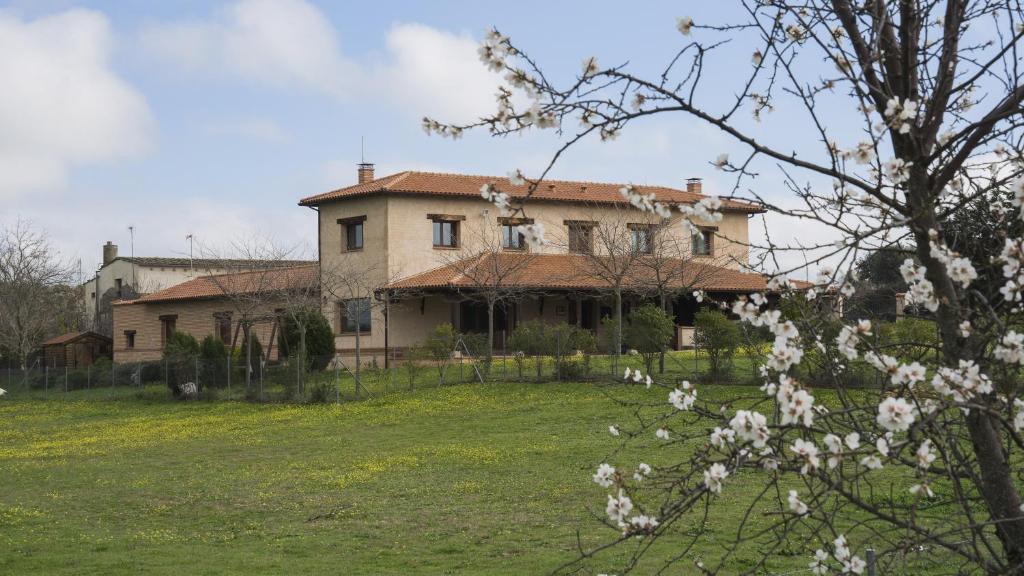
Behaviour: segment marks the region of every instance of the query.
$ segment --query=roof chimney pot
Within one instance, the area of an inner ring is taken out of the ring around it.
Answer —
[[[686,188],[687,192],[698,194],[702,194],[702,178],[688,178],[686,181]]]
[[[118,246],[113,244],[111,241],[107,241],[103,248],[103,266],[110,264],[113,260],[117,258],[118,250]]]
[[[374,163],[367,163],[363,162],[358,164],[358,168],[357,172],[358,176],[358,183],[361,184],[374,180]]]

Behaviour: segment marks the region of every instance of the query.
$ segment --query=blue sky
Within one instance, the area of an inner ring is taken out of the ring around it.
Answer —
[[[442,120],[466,120],[491,109],[499,77],[486,71],[475,56],[476,41],[495,24],[557,77],[572,78],[584,58],[593,54],[603,63],[629,61],[636,71],[653,72],[685,41],[675,29],[675,17],[687,14],[699,21],[726,20],[724,2],[643,2],[623,10],[621,3],[599,2],[447,2],[317,3],[300,0],[241,0],[234,2],[35,2],[12,2],[0,9],[0,72],[25,89],[0,97],[0,124],[16,126],[0,138],[0,222],[24,217],[45,230],[66,257],[80,259],[86,275],[99,263],[101,243],[110,239],[128,251],[128,225],[136,226],[136,255],[187,254],[186,234],[192,233],[204,245],[215,246],[256,233],[270,234],[277,243],[315,250],[315,213],[296,205],[298,198],[353,183],[363,137],[368,161],[376,162],[378,175],[408,169],[505,175],[513,167],[532,174],[546,163],[557,143],[550,132],[495,140],[481,132],[455,142],[425,135],[419,125],[424,113]],[[704,176],[706,190],[724,189],[731,182],[707,163],[733,146],[718,132],[682,117],[663,117],[632,126],[614,143],[589,142],[577,147],[555,170],[554,177],[681,186],[686,177]],[[738,45],[724,50],[710,73],[709,88],[727,91],[737,65],[749,66],[750,48]],[[793,134],[789,119],[781,112],[756,127],[765,134]],[[758,183],[769,196],[780,181],[767,178]]]

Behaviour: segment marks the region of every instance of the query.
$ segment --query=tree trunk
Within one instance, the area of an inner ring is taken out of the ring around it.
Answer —
[[[619,370],[619,359],[622,347],[622,297],[621,286],[615,286],[615,324],[614,339],[613,362],[612,366],[613,370],[613,374],[617,374]]]
[[[251,385],[252,359],[252,353],[251,330],[247,321],[243,326],[244,335],[246,343],[246,390],[248,391]]]

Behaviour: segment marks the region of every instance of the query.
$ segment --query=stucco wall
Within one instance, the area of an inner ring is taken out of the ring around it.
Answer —
[[[500,246],[500,228],[497,209],[481,199],[407,195],[376,195],[321,204],[319,211],[320,256],[324,274],[323,310],[335,332],[335,348],[341,352],[355,348],[355,335],[340,333],[339,301],[346,298],[372,296],[375,289],[391,281],[442,266],[482,250]],[[540,253],[567,253],[567,220],[617,222],[621,232],[627,235],[626,224],[659,223],[654,216],[631,209],[603,206],[537,201],[528,206],[527,215],[545,226],[549,242]],[[408,298],[392,306],[388,346],[402,348],[421,342],[437,324],[453,320],[451,299],[428,295],[421,313],[421,298]],[[748,216],[741,213],[726,213],[721,223],[695,222],[698,226],[716,226],[715,253],[708,259],[718,265],[735,268],[748,263]],[[432,240],[432,221],[427,214],[443,214],[461,217],[459,249],[435,249]],[[666,255],[690,258],[690,232],[678,214],[658,233],[668,235],[657,242],[667,246]],[[382,351],[385,345],[383,303],[373,300],[370,334],[360,334],[360,347],[369,352]],[[364,249],[354,252],[345,251],[344,228],[337,220],[364,216]],[[560,298],[549,297],[545,300],[544,321],[565,321],[568,315],[557,317],[557,306],[569,307],[573,303]],[[523,321],[538,317],[539,306],[537,300],[527,300],[521,304],[518,319]],[[595,252],[602,253],[602,242],[594,238]]]

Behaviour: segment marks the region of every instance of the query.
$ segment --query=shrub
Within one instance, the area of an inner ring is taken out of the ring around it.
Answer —
[[[536,376],[538,382],[542,377],[543,363],[539,356],[547,352],[546,333],[546,324],[539,320],[531,320],[520,324],[513,330],[509,340],[509,346],[517,353],[522,353],[521,359],[517,356],[517,364],[524,362],[527,357],[535,358]],[[520,378],[522,375],[522,365],[519,365]]]
[[[940,344],[937,327],[934,321],[920,318],[903,318],[893,322],[881,322],[876,325],[880,346],[887,348],[887,354],[907,360],[922,360],[930,353],[934,353]]]
[[[614,316],[604,316],[601,320],[601,327],[597,341],[601,351],[608,354],[613,355],[616,353],[615,346],[615,340],[614,336],[616,328],[616,322]],[[622,353],[622,348],[617,352]],[[622,329],[625,330],[625,325]]]
[[[709,376],[713,378],[721,378],[731,366],[735,351],[740,342],[740,333],[736,324],[719,311],[710,309],[703,309],[696,314],[694,323],[695,327],[694,340],[695,344],[707,353],[709,362]]]
[[[335,402],[337,395],[337,387],[334,381],[330,379],[326,379],[315,383],[310,390],[310,401],[314,403],[328,403]]]
[[[744,354],[749,360],[751,368],[751,376],[754,381],[758,381],[760,367],[763,363],[765,358],[765,350],[770,344],[772,340],[772,335],[770,329],[765,326],[755,326],[747,322],[741,322],[738,327],[740,332],[740,336],[741,342],[740,346]]]
[[[632,311],[629,315],[623,331],[624,342],[631,348],[636,349],[642,357],[647,373],[653,372],[654,362],[658,357],[669,345],[675,331],[674,322],[662,308],[651,304],[646,304]]]
[[[423,347],[429,357],[435,364],[438,371],[439,378],[441,377],[445,363],[449,360],[453,351],[457,340],[457,336],[453,326],[449,323],[442,323],[437,326],[424,342]]]
[[[335,352],[335,345],[333,332],[326,318],[318,308],[306,308],[290,314],[283,315],[278,340],[278,345],[282,355],[293,356],[299,353],[301,336],[300,323],[305,326],[306,331],[305,354],[307,361],[307,365],[310,369],[321,371],[328,365]]]
[[[195,371],[197,358],[199,353],[199,345],[195,338],[189,334],[178,331],[174,331],[168,338],[163,351],[163,355],[167,368],[167,385],[174,397],[181,397],[182,393],[181,386],[188,382],[194,382],[196,377]]]

